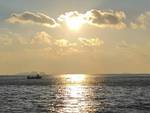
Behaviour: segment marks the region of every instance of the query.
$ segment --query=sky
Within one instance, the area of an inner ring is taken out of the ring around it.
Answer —
[[[55,74],[68,73],[87,73],[91,74],[106,73],[149,73],[150,71],[150,22],[150,0],[12,0],[0,0],[0,74],[11,74],[23,72],[30,72],[35,71]]]

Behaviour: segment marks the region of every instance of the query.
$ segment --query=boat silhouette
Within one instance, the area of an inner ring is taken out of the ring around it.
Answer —
[[[27,79],[41,79],[43,77],[38,74],[35,76],[27,76]]]

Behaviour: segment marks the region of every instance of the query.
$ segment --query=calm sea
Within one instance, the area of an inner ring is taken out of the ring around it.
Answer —
[[[26,76],[15,76],[3,77],[5,76],[0,77],[0,113],[150,113],[150,77],[147,75],[107,75],[103,76],[97,75],[89,75],[84,78],[78,79],[73,77],[71,78],[67,78],[60,76],[45,76],[41,79],[34,80],[30,80],[26,79]],[[71,76],[76,76],[74,75],[68,75]]]

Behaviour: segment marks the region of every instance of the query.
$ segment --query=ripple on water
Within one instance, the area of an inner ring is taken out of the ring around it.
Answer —
[[[5,113],[24,113],[22,112],[29,113],[83,113],[121,113],[119,112],[128,113],[149,113],[150,109],[150,86],[145,87],[141,86],[110,86],[106,84],[100,85],[73,85],[69,84],[71,85],[47,85],[43,86],[37,85],[20,85],[22,86],[14,85],[6,85],[0,86],[0,112]]]

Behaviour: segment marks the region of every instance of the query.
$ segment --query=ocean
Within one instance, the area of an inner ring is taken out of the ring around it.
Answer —
[[[30,80],[25,77],[27,76],[0,76],[0,113],[150,113],[150,75],[129,75],[125,74],[121,75],[122,74],[104,75],[88,75],[84,78],[80,77],[76,78],[72,76],[77,76],[75,75],[71,74],[66,77],[58,75],[54,76],[45,76],[41,79],[32,79]],[[71,76],[72,78],[68,78]]]

